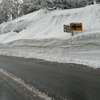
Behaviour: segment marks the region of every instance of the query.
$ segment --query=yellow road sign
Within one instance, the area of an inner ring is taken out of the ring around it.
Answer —
[[[82,31],[83,30],[82,27],[82,23],[70,23],[70,31]]]

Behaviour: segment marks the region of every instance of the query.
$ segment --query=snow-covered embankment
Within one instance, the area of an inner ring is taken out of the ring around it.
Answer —
[[[57,10],[49,12],[47,12],[44,10],[40,10],[30,14],[17,19],[10,22],[4,23],[0,25],[0,44],[1,42],[0,50],[0,54],[15,56],[31,58],[37,58],[46,60],[53,61],[68,63],[75,63],[87,65],[91,67],[98,68],[100,68],[100,56],[99,58],[100,50],[100,41],[99,43],[100,35],[100,5],[91,5],[93,6],[89,6],[82,8],[75,9],[61,10]],[[82,22],[83,24],[83,31],[73,33],[76,34],[72,37],[70,33],[64,33],[63,30],[63,26],[64,24],[68,25],[72,22]]]

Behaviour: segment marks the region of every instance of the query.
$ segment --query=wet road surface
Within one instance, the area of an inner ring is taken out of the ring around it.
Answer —
[[[6,78],[2,77],[1,73],[0,75],[0,100],[26,100],[21,94],[12,87],[11,86],[5,79]]]
[[[11,73],[12,73],[17,76],[21,78],[27,83],[33,85],[33,86],[38,88],[41,91],[47,94],[51,97],[55,98],[55,100],[60,100],[62,99],[57,97],[60,96],[58,97],[62,96],[64,98],[71,100],[100,100],[100,71],[99,69],[95,69],[89,68],[85,66],[72,64],[62,64],[58,63],[46,62],[42,60],[33,59],[29,59],[13,57],[0,56],[0,68],[3,68]]]

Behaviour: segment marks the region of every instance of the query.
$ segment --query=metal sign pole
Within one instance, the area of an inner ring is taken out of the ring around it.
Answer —
[[[72,32],[72,37],[73,35],[73,30]]]

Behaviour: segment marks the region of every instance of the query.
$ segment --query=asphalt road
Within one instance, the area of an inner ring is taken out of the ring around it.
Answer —
[[[29,59],[13,57],[0,56],[0,68],[3,68],[13,74],[21,78],[27,83],[33,85],[33,86],[38,88],[41,91],[47,94],[51,97],[55,98],[55,100],[60,100],[62,97],[70,100],[100,100],[100,69],[95,69],[89,68],[85,66],[72,64],[62,64],[58,63],[46,62],[42,60],[33,59]],[[61,96],[62,96],[61,98],[60,97]],[[58,97],[59,96],[59,99]]]

